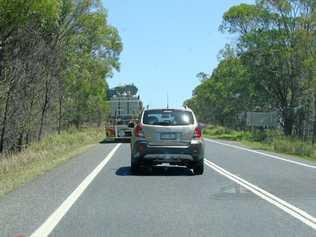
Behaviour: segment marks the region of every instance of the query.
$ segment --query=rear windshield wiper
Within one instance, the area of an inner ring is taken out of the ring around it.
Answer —
[[[157,125],[166,126],[170,125],[170,121],[164,121],[162,122],[155,122],[154,125]]]

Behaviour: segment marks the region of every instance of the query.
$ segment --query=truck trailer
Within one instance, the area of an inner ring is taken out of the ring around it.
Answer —
[[[115,140],[122,139],[129,140],[132,134],[132,128],[128,128],[128,124],[135,121],[143,110],[143,105],[139,97],[140,96],[113,96],[110,100],[110,111],[106,126],[106,135],[108,140]]]

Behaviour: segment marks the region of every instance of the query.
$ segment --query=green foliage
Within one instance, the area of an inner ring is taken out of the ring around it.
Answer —
[[[310,157],[315,157],[316,152],[315,148],[312,144],[295,139],[284,138],[274,139],[272,144],[273,148],[273,150],[278,152],[295,155]]]
[[[64,129],[74,125],[78,128],[85,124],[95,124],[100,125],[105,120],[107,111],[107,85],[106,78],[112,75],[113,70],[119,70],[119,56],[123,47],[118,31],[112,26],[108,24],[106,11],[99,0],[0,0],[0,110],[0,153],[4,150],[18,150],[35,139],[40,140],[42,136],[56,130],[60,132]],[[15,120],[19,120],[19,124],[15,124]]]
[[[271,131],[267,130],[263,131],[258,130],[250,131],[239,131],[219,126],[209,125],[203,132],[204,136],[212,138],[219,139],[242,142],[241,143],[253,148],[258,149],[277,152],[286,154],[299,156],[304,158],[316,160],[316,147],[309,142],[303,141],[299,139],[287,137],[283,135],[278,131]]]
[[[135,96],[137,94],[138,90],[138,88],[133,84],[126,84],[128,85],[118,86],[113,88],[109,90],[108,95],[109,93],[109,97],[116,96],[120,96],[124,95]]]
[[[55,1],[49,0],[30,0],[26,1],[22,0],[0,0],[0,29],[1,33],[5,33],[9,34],[18,28],[24,26],[29,23],[31,18],[33,22],[37,21],[36,22],[40,28],[37,30],[45,30],[46,27],[50,27],[57,22],[60,12],[61,2],[60,0]]]
[[[65,46],[67,50],[66,59],[66,64],[70,65],[65,77],[70,79],[65,81],[65,87],[68,91],[69,95],[72,99],[66,101],[66,110],[68,111],[67,120],[79,126],[81,122],[85,122],[86,118],[97,120],[99,124],[105,118],[106,106],[105,100],[107,95],[105,78],[111,75],[113,69],[119,69],[118,56],[122,49],[121,40],[115,28],[106,24],[107,19],[107,15],[103,8],[94,8],[93,12],[88,12],[79,16],[74,34],[69,37],[68,45]],[[95,119],[92,118],[94,115]]]
[[[231,33],[239,33],[245,34],[257,28],[258,22],[258,20],[261,16],[261,18],[265,17],[266,13],[266,12],[262,10],[262,9],[255,5],[247,4],[239,4],[241,5],[231,7],[228,11],[224,13],[223,19],[224,19],[223,23],[220,27],[220,30],[225,31],[227,31]]]
[[[316,21],[316,5],[315,1],[306,0],[302,1],[290,0],[271,1],[267,0],[259,0],[254,4],[241,4],[230,8],[223,16],[223,22],[220,27],[221,31],[237,34],[238,38],[236,46],[228,46],[222,51],[219,65],[208,78],[202,80],[200,85],[194,90],[192,99],[185,102],[198,112],[199,118],[204,121],[231,127],[239,127],[243,126],[238,117],[242,112],[253,111],[278,111],[281,116],[281,125],[285,135],[290,136],[296,134],[303,137],[305,132],[309,137],[310,132],[306,132],[313,129],[313,137],[316,138],[316,121],[311,129],[310,124],[316,120],[316,102],[316,75],[316,34],[314,29]]]
[[[243,132],[227,128],[221,126],[217,126],[209,125],[204,131],[203,129],[203,134],[208,137],[220,139],[235,141],[237,141],[241,140],[244,135]]]
[[[200,120],[207,122],[211,121],[217,124],[234,127],[238,125],[239,121],[238,114],[247,109],[254,107],[254,98],[260,95],[253,93],[254,89],[251,87],[249,74],[246,68],[238,57],[234,55],[224,53],[225,56],[214,71],[211,76],[204,78],[199,86],[194,89],[193,98],[185,102],[186,104],[196,112]]]

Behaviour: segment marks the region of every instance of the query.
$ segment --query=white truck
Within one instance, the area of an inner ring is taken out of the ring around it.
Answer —
[[[143,105],[139,97],[140,96],[113,96],[110,100],[110,114],[106,126],[106,135],[108,140],[126,139],[130,139],[132,132],[132,128],[128,128],[128,124],[136,120],[143,109]]]

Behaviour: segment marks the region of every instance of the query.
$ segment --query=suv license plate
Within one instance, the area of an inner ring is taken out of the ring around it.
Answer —
[[[176,133],[161,133],[160,135],[160,139],[163,140],[176,140],[177,138],[177,137]]]

